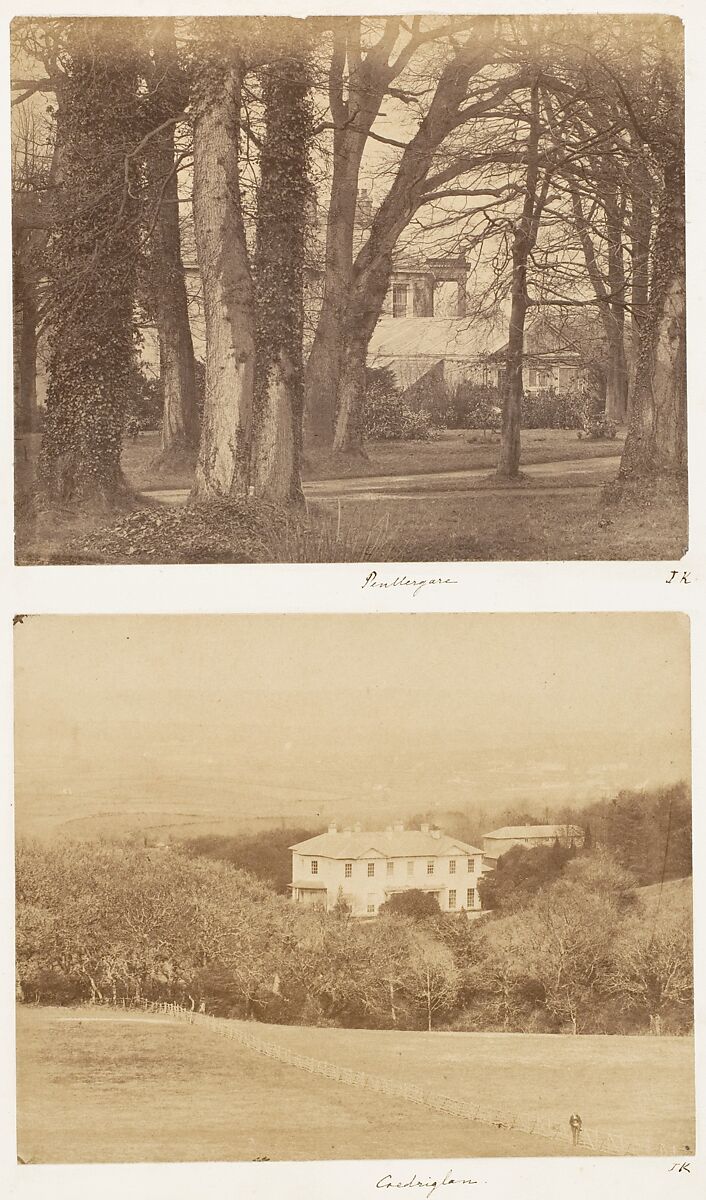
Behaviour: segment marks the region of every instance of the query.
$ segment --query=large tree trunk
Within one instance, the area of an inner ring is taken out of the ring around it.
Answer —
[[[246,496],[248,492],[255,357],[254,301],[241,204],[239,174],[239,136],[242,66],[235,53],[229,58],[210,50],[199,69],[194,98],[194,168],[193,201],[197,252],[203,282],[206,341],[206,390],[198,460],[192,497],[198,499]]]
[[[512,298],[502,404],[501,448],[496,472],[500,477],[517,478],[519,474],[521,443],[521,418],[523,390],[524,334],[527,309],[526,275],[527,271],[527,252],[523,240],[516,237],[513,249],[513,269]]]
[[[606,393],[605,416],[617,424],[623,424],[627,418],[628,396],[628,369],[625,348],[625,307],[627,295],[623,255],[624,207],[620,202],[615,185],[610,181],[604,181],[598,195],[606,216],[606,233],[608,264],[604,274],[599,262],[590,228],[584,214],[580,191],[574,180],[570,186],[575,224],[582,245],[587,272],[596,298],[606,341]]]
[[[663,474],[681,476],[687,471],[685,258],[684,225],[684,163],[678,147],[664,164],[664,185],[659,211],[647,316],[638,332],[637,363],[629,426],[620,471],[621,478],[652,477]]]
[[[342,329],[342,359],[339,383],[337,416],[333,449],[337,452],[364,456],[363,437],[363,406],[366,383],[366,369],[368,346],[377,322],[388,286],[392,268],[392,255],[379,252],[371,261],[369,266],[361,272],[356,272],[357,278],[350,302],[347,320]],[[393,227],[390,231],[389,239],[393,245],[397,235]]]
[[[333,449],[337,452],[364,455],[363,444],[362,409],[365,390],[367,349],[369,339],[357,337],[347,339],[339,383],[339,401]]]
[[[152,290],[159,343],[161,380],[164,397],[161,452],[154,464],[158,469],[168,469],[177,464],[194,462],[198,444],[199,424],[196,400],[194,356],[181,251],[178,184],[175,156],[174,123],[149,140],[147,156],[150,219],[154,222],[150,260]],[[159,18],[154,21],[153,75],[150,81],[154,128],[180,113],[187,101],[186,90],[178,62],[173,18]]]
[[[329,450],[333,442],[342,358],[343,329],[350,294],[353,264],[354,233],[360,165],[366,136],[345,130],[336,130],[334,134],[333,178],[327,225],[326,256],[322,307],[306,367],[305,382],[306,389],[305,432],[307,449]]]
[[[138,171],[126,176],[125,148],[138,145],[141,126],[136,67],[136,36],[131,20],[87,18],[72,25],[61,91],[61,136],[62,184],[56,209],[57,221],[48,256],[49,298],[49,382],[43,441],[37,472],[38,485],[49,500],[112,507],[127,490],[120,469],[123,427],[132,379],[134,344],[134,307],[138,250]]]
[[[623,313],[618,317],[614,314],[607,320],[608,348],[608,361],[606,375],[606,404],[605,409],[606,417],[619,425],[624,423],[627,416],[628,394],[628,366],[625,350]]]
[[[527,276],[528,259],[536,241],[540,217],[546,198],[549,176],[545,177],[542,193],[538,194],[539,158],[539,88],[536,82],[531,89],[531,119],[528,139],[526,176],[522,214],[515,228],[512,249],[512,294],[502,407],[501,449],[496,472],[499,477],[517,479],[519,475],[521,415],[523,391],[524,333],[528,307]]]
[[[309,146],[312,128],[307,59],[304,46],[297,54],[294,43],[299,31],[292,28],[289,55],[265,70],[263,81],[266,126],[261,155],[261,176],[258,197],[256,258],[257,358],[252,474],[255,494],[273,500],[298,503],[303,500],[300,473],[303,403],[303,271],[307,207]]]
[[[653,216],[652,211],[653,180],[642,155],[638,152],[634,157],[634,163],[631,178],[631,220],[630,229],[632,272],[631,307],[631,357],[628,404],[630,412],[637,378],[638,350],[641,333],[648,318],[649,304],[649,271]]]
[[[437,150],[446,135],[461,122],[458,115],[466,95],[469,78],[487,62],[487,50],[467,47],[442,74],[426,117],[405,149],[392,184],[372,222],[367,239],[358,254],[354,263],[345,315],[338,332],[339,380],[334,446],[335,451],[360,452],[362,448],[362,405],[367,347],[381,312],[391,273],[393,252],[399,238],[419,207],[429,186],[429,173]],[[466,118],[486,110],[491,101],[484,100],[466,108]],[[435,179],[445,181],[454,175],[453,168],[450,174],[442,171]]]
[[[18,385],[17,389],[18,421],[19,427],[22,432],[30,433],[36,430],[38,423],[37,394],[38,310],[37,293],[37,280],[33,275],[23,273],[17,281],[17,290],[21,312],[17,364]]]

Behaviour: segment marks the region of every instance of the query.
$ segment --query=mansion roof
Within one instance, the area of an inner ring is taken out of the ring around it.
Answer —
[[[484,835],[484,838],[508,839],[517,838],[543,838],[560,836],[583,837],[584,829],[572,824],[548,824],[546,825],[534,825],[503,827],[492,831]]]
[[[295,852],[340,860],[405,857],[428,857],[480,855],[483,851],[469,844],[441,833],[437,836],[432,833],[419,830],[326,832],[290,847]]]

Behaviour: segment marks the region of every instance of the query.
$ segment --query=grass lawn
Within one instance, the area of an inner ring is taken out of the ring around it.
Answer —
[[[108,1019],[105,1011],[92,1020],[87,1010],[19,1007],[17,1011],[18,1097],[18,1154],[32,1163],[246,1161],[265,1156],[273,1160],[320,1160],[553,1155],[564,1152],[551,1142],[458,1119],[413,1104],[361,1090],[262,1057],[201,1028],[154,1017]],[[303,1030],[310,1053],[323,1055],[330,1045],[319,1040],[320,1029]],[[372,1059],[379,1035],[368,1032]]]
[[[509,488],[501,493],[480,488],[471,492],[366,501],[347,500],[341,507],[341,536],[353,544],[365,532],[373,548],[366,560],[398,562],[590,560],[678,560],[687,549],[688,531],[686,504],[670,494],[658,499],[606,504],[599,491],[571,485],[554,491],[548,478],[541,488]]]
[[[563,1123],[572,1111],[580,1112],[586,1129],[605,1134],[619,1134],[629,1143],[658,1147],[659,1143],[695,1146],[694,1047],[693,1038],[589,1035],[578,1036],[440,1032],[433,1033],[305,1028],[296,1026],[257,1025],[257,1035],[302,1054],[313,1054],[329,1062],[413,1084],[511,1116],[527,1114]]]
[[[466,430],[446,430],[429,442],[382,441],[369,443],[366,448],[367,460],[355,457],[349,460],[321,455],[308,462],[303,472],[304,480],[415,474],[478,468],[492,470],[497,463],[499,444],[498,435]],[[523,460],[526,464],[573,459],[599,458],[621,455],[624,443],[624,433],[612,440],[592,441],[577,438],[576,430],[527,430],[522,433]],[[122,467],[129,482],[136,490],[191,487],[193,473],[189,469],[157,474],[151,465],[159,450],[159,435],[156,431],[139,434],[137,441],[127,441],[123,448]],[[32,482],[41,435],[24,435],[16,444],[16,485],[19,494]]]
[[[499,488],[486,479],[446,481],[444,491],[427,475],[434,471],[493,468],[498,447],[464,431],[449,431],[433,443],[378,443],[371,445],[369,462],[349,463],[347,473],[368,476],[387,473],[416,475],[419,482],[404,485],[407,495],[377,495],[372,499],[344,498],[339,507],[335,499],[310,498],[307,525],[271,540],[254,558],[225,555],[200,561],[298,562],[302,561],[397,562],[592,560],[678,560],[687,549],[687,501],[665,490],[615,504],[604,504],[601,488],[607,477],[584,472],[566,476],[528,477],[521,485]],[[23,563],[82,561],[66,549],[70,543],[112,523],[104,515],[49,512],[25,520],[17,516],[17,561]],[[525,463],[600,459],[620,453],[622,441],[580,442],[571,431],[527,431],[523,436]],[[124,469],[133,488],[188,487],[191,480],[181,475],[155,477],[148,466],[156,448],[156,435],[147,434],[125,448]],[[102,549],[92,562],[171,561],[168,556],[126,557],[130,538],[124,535],[109,552]],[[26,441],[28,457],[18,456],[18,496],[30,486],[38,440]],[[324,463],[308,475],[312,481],[328,476]]]

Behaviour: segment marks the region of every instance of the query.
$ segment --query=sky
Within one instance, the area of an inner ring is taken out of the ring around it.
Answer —
[[[670,614],[555,614],[452,615],[282,616],[44,616],[27,618],[15,628],[16,705],[15,718],[17,832],[94,813],[142,811],[268,815],[289,819],[315,810],[322,818],[379,815],[381,824],[407,810],[527,805],[541,813],[544,805],[579,803],[628,787],[650,786],[689,777],[689,654],[687,618]]]

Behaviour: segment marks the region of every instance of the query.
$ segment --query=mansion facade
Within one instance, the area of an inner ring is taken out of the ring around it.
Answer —
[[[466,911],[477,916],[481,910],[477,882],[491,865],[480,849],[423,824],[420,829],[407,830],[400,823],[382,831],[363,831],[358,827],[340,830],[333,823],[326,832],[292,846],[292,898],[294,902],[330,910],[340,901],[346,903],[354,916],[374,917],[383,903],[399,892],[417,890],[433,894],[443,912]]]

